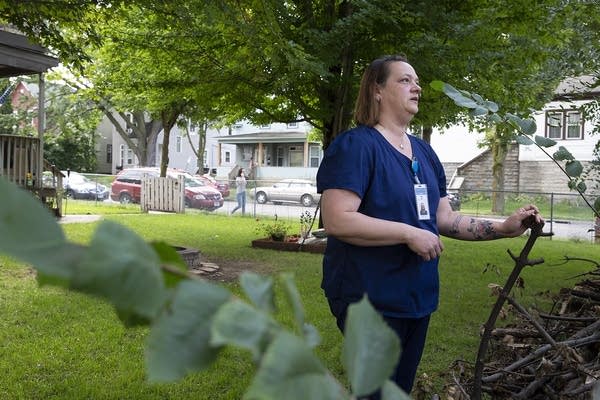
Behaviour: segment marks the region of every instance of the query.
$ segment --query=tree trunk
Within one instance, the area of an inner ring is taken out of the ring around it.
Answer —
[[[161,118],[163,122],[163,142],[161,158],[160,173],[160,177],[165,177],[169,162],[169,154],[170,132],[176,121],[179,115],[179,112],[175,110],[169,110],[161,112]]]
[[[508,146],[505,140],[503,140],[501,130],[499,133],[500,128],[496,128],[496,133],[491,141],[492,167],[492,212],[503,216],[505,207],[504,178],[504,164],[506,159]]]
[[[422,139],[427,143],[431,143],[431,137],[433,129],[431,126],[423,126],[422,129]]]

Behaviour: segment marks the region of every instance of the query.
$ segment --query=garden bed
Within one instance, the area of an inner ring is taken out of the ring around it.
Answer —
[[[283,241],[276,241],[270,238],[265,238],[257,239],[252,241],[252,247],[257,248],[269,249],[283,251],[297,251],[323,254],[326,247],[326,239],[321,239],[309,238],[303,243],[294,236]]]

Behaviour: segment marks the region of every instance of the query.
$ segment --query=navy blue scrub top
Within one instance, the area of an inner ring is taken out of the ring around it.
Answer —
[[[359,126],[336,137],[326,150],[317,175],[317,186],[319,194],[328,189],[345,189],[355,193],[362,199],[358,211],[372,217],[409,224],[438,234],[436,215],[440,197],[446,197],[446,179],[443,167],[430,145],[418,138],[410,136],[413,154],[419,162],[418,176],[420,183],[427,185],[430,220],[419,220],[414,189],[415,179],[410,159],[395,149],[376,129],[365,126]],[[431,314],[437,308],[439,296],[438,258],[427,262],[403,244],[388,246],[367,247],[357,246],[344,242],[332,236],[328,236],[327,248],[324,255],[322,288],[328,298],[343,300],[350,303],[360,300],[365,292],[376,309],[389,317],[418,318]]]

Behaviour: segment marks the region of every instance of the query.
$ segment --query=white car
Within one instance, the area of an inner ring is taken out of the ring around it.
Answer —
[[[320,200],[320,194],[317,193],[317,189],[314,183],[309,180],[295,179],[284,179],[270,186],[264,186],[249,190],[249,194],[251,198],[255,198],[257,203],[262,204],[267,202],[280,203],[286,202],[295,203],[299,203],[308,208]]]

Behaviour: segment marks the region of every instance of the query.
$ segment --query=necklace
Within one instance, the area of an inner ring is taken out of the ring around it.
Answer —
[[[403,142],[406,137],[407,139],[407,134],[405,130],[400,138],[399,144],[398,145],[401,150],[404,150],[405,147]],[[386,131],[385,127],[382,126],[384,125],[378,124],[378,125],[382,128],[378,130],[381,132],[385,132]],[[393,144],[393,142],[392,141],[388,139],[389,142]],[[377,130],[377,127],[376,128]]]

